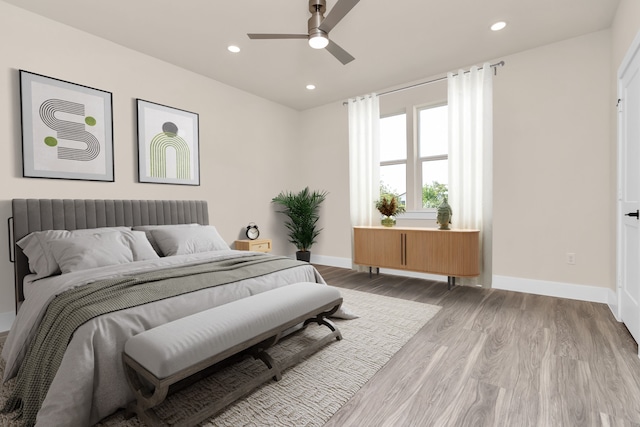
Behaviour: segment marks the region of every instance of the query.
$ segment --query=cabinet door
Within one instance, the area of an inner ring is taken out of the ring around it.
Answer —
[[[406,268],[410,270],[460,277],[479,275],[478,254],[478,232],[465,232],[434,230],[421,230],[419,231],[407,231]]]
[[[354,228],[354,263],[358,265],[399,269],[405,268],[403,264],[405,262],[403,248],[404,238],[402,232],[391,229],[382,229]]]
[[[434,235],[428,231],[421,230],[419,231],[406,231],[406,267],[408,270],[435,273],[434,266],[440,264],[443,257],[441,250],[434,243]]]

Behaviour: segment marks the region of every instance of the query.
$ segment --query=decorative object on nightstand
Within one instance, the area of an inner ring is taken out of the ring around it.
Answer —
[[[248,239],[253,240],[257,239],[258,238],[260,233],[259,232],[258,227],[255,223],[251,222],[246,228],[246,233],[245,233]]]
[[[437,210],[437,223],[440,225],[439,230],[449,230],[449,224],[451,224],[452,210],[448,204],[448,200],[446,196],[443,199],[443,201]]]
[[[235,249],[238,250],[250,251],[265,252],[270,252],[272,248],[272,243],[271,239],[245,239],[241,240],[235,240]]]
[[[277,211],[284,214],[288,217],[285,225],[288,230],[289,241],[295,245],[298,250],[296,253],[296,259],[304,261],[310,262],[310,254],[309,250],[314,243],[321,230],[317,228],[317,222],[319,219],[319,209],[320,205],[326,198],[328,192],[322,191],[310,191],[307,186],[306,188],[297,193],[287,192],[282,192],[277,196],[272,199],[272,203],[276,203],[281,205],[284,209]]]
[[[405,212],[405,206],[400,203],[398,196],[391,194],[381,194],[380,200],[376,201],[375,204],[376,209],[380,212],[382,216],[381,221],[381,225],[388,227],[393,227],[396,223],[396,215]]]

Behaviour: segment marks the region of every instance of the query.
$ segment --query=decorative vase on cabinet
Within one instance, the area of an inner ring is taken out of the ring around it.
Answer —
[[[392,227],[396,225],[396,219],[393,215],[389,216],[383,215],[381,219],[381,225],[387,227]]]

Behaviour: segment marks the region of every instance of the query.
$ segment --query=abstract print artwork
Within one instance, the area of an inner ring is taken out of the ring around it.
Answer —
[[[104,181],[114,181],[112,111],[112,93],[20,70],[23,161],[23,177],[32,177]]]
[[[137,101],[139,178],[139,182],[191,185],[199,185],[199,143],[198,114],[138,99]]]

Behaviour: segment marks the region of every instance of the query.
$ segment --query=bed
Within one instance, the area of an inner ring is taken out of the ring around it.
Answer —
[[[47,306],[51,312],[56,302],[71,289],[85,289],[101,287],[103,283],[128,281],[139,277],[185,270],[194,271],[206,268],[208,274],[219,274],[209,266],[259,263],[264,267],[273,263],[280,265],[274,270],[266,269],[237,276],[229,283],[193,288],[187,293],[162,298],[93,317],[73,330],[38,413],[36,425],[92,425],[126,405],[134,397],[127,386],[121,361],[121,352],[126,340],[137,333],[208,308],[278,287],[300,282],[325,282],[311,264],[267,255],[229,249],[224,242],[214,240],[213,249],[196,241],[195,248],[178,249],[173,256],[135,258],[136,248],[141,255],[141,246],[130,246],[135,259],[107,265],[86,263],[88,256],[78,262],[78,256],[63,258],[70,242],[86,242],[89,237],[82,237],[82,229],[99,242],[96,246],[108,248],[113,236],[118,236],[118,246],[132,232],[118,231],[132,226],[137,240],[141,232],[152,240],[156,238],[154,252],[167,250],[166,241],[160,239],[168,235],[196,233],[202,237],[216,228],[210,225],[206,201],[13,199],[13,245],[15,261],[15,287],[17,315],[1,354],[6,362],[4,381],[14,377],[25,360],[29,347],[41,335],[51,335],[40,330],[47,321]],[[59,233],[73,233],[49,243],[50,248],[57,248],[56,258],[63,273],[40,277],[32,272],[34,265],[17,243],[27,236],[42,235],[34,232]],[[73,262],[88,264],[75,269]],[[190,280],[204,277],[194,273]],[[166,279],[177,283],[184,280]]]

